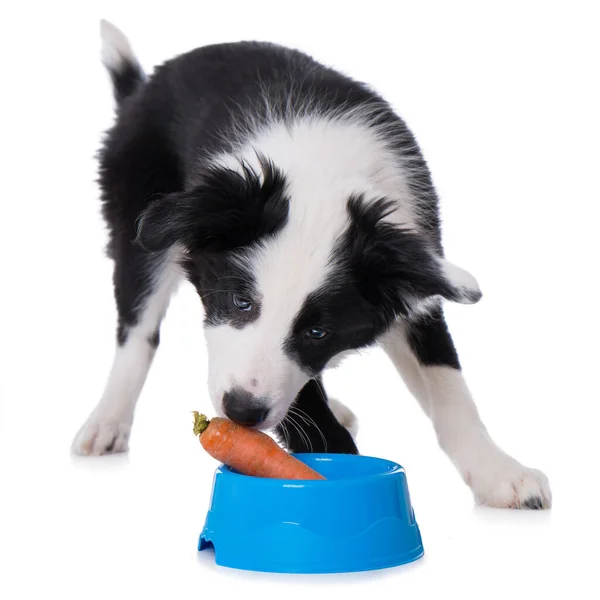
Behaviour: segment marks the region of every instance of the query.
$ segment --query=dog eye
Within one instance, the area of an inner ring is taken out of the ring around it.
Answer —
[[[241,311],[248,312],[252,310],[253,306],[253,302],[250,300],[241,296],[233,295],[233,303],[236,308]]]
[[[320,340],[327,336],[329,332],[327,330],[317,327],[311,327],[306,333],[306,335],[312,339],[316,340]]]

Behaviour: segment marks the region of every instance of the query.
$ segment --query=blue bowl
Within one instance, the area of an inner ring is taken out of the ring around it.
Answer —
[[[422,541],[411,503],[404,469],[396,463],[374,457],[334,454],[296,454],[295,456],[326,477],[325,481],[303,481],[260,478],[244,476],[223,465],[216,470],[209,510],[199,542],[199,551],[213,546],[217,565],[246,570],[285,573],[333,573],[363,571],[397,566],[416,560],[423,555]]]

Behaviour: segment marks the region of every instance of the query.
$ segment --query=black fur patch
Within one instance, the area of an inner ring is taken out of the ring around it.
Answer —
[[[303,367],[312,376],[319,374],[331,358],[344,351],[364,347],[374,343],[376,337],[384,331],[387,324],[385,313],[367,303],[351,282],[339,281],[337,285],[331,284],[310,295],[304,303],[293,323],[291,331],[285,342],[285,351]],[[316,340],[307,335],[312,327],[324,328],[329,333],[322,339]]]
[[[541,498],[533,496],[523,502],[523,506],[526,508],[533,510],[539,510],[543,508],[543,502]]]
[[[420,317],[409,324],[408,335],[409,344],[420,363],[426,366],[449,366],[457,369],[461,368],[459,358],[450,334],[441,308],[436,308],[427,315]]]
[[[331,260],[333,275],[326,285],[309,296],[295,320],[285,345],[286,351],[298,361],[312,375],[318,374],[332,357],[343,351],[365,347],[373,344],[376,340],[397,317],[409,317],[412,303],[435,295],[450,295],[454,292],[441,274],[439,266],[424,241],[416,234],[384,221],[392,206],[389,201],[383,200],[366,203],[356,196],[348,201],[350,224],[336,246]],[[306,335],[310,327],[320,327],[329,331],[329,335],[320,340],[314,340]]]
[[[148,338],[148,342],[152,348],[157,349],[160,343],[160,332],[158,329]]]
[[[127,340],[129,327],[122,322],[119,322],[117,329],[117,342],[119,346],[123,346]]]
[[[191,190],[168,195],[153,202],[140,217],[136,242],[149,251],[158,251],[166,249],[176,242],[181,244],[190,251],[225,252],[244,247],[264,237],[275,234],[286,224],[289,201],[284,194],[286,183],[283,174],[270,162],[261,159],[261,173],[256,173],[248,165],[243,165],[243,175],[233,170],[217,167],[207,169],[202,182]]]
[[[352,197],[348,203],[351,225],[337,248],[340,264],[347,267],[361,294],[371,304],[381,306],[389,320],[399,315],[408,316],[412,302],[438,295],[455,300],[457,292],[445,279],[427,240],[420,235],[384,220],[396,207],[393,201],[382,199],[367,203],[360,197]]]
[[[238,329],[260,318],[260,297],[256,288],[253,274],[243,258],[266,238],[275,235],[287,222],[289,201],[285,194],[285,179],[280,171],[270,162],[261,159],[261,174],[244,165],[243,175],[228,169],[212,168],[205,174],[203,183],[190,191],[169,195],[153,202],[143,214],[139,227],[137,242],[145,250],[162,251],[177,241],[188,249],[182,263],[189,279],[197,289],[205,308],[205,323],[213,326],[227,322]],[[253,302],[251,311],[241,311],[233,303],[234,294]]]
[[[145,77],[140,65],[134,61],[125,61],[117,68],[112,68],[108,69],[113,85],[113,91],[116,102],[120,105],[125,99],[136,91],[144,81]]]
[[[140,248],[133,245],[136,219],[154,197],[183,189],[183,179],[181,166],[168,142],[164,124],[169,118],[169,111],[163,110],[160,121],[156,119],[156,110],[163,103],[151,94],[136,95],[120,106],[115,127],[109,132],[100,151],[99,182],[102,189],[102,209],[104,218],[109,228],[108,254],[115,262],[113,281],[119,324],[116,338],[119,344],[125,344],[128,329],[138,323],[140,308],[144,306],[144,300],[152,294],[154,282],[163,262],[162,253],[151,256]]]
[[[111,453],[113,449],[117,439],[117,437],[114,437],[108,445],[106,446],[105,451],[107,453]]]
[[[216,326],[225,323],[239,329],[259,318],[261,309],[259,293],[256,289],[254,275],[249,269],[245,268],[240,260],[235,259],[242,254],[212,253],[205,253],[199,252],[190,254],[184,261],[183,265],[187,273],[188,278],[195,287],[204,305],[206,325]],[[252,310],[247,312],[239,310],[233,303],[234,294],[254,302]]]

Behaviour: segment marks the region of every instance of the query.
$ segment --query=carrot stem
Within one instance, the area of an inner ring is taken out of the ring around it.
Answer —
[[[209,419],[205,415],[200,413],[197,411],[193,411],[194,419],[194,424],[193,431],[195,436],[201,435],[206,429],[210,423]]]

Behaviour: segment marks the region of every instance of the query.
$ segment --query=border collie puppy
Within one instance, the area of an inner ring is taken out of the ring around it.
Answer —
[[[122,32],[108,22],[102,22],[103,60],[113,82],[118,114],[100,152],[100,179],[104,215],[110,232],[109,255],[114,261],[114,287],[118,316],[116,355],[102,398],[74,440],[74,452],[89,455],[126,451],[136,404],[159,342],[159,329],[172,293],[183,278],[195,285],[204,308],[209,364],[209,392],[216,411],[241,424],[275,431],[290,451],[358,452],[353,439],[354,416],[345,406],[327,399],[320,375],[352,351],[380,343],[409,388],[432,421],[440,444],[480,503],[498,507],[546,509],[552,503],[548,481],[542,473],[522,465],[499,448],[485,429],[461,372],[459,359],[443,316],[442,302],[476,303],[482,296],[474,276],[445,259],[441,241],[438,198],[426,163],[411,132],[389,104],[368,87],[322,65],[303,53],[267,43],[233,43],[202,47],[164,63],[147,79]]]

